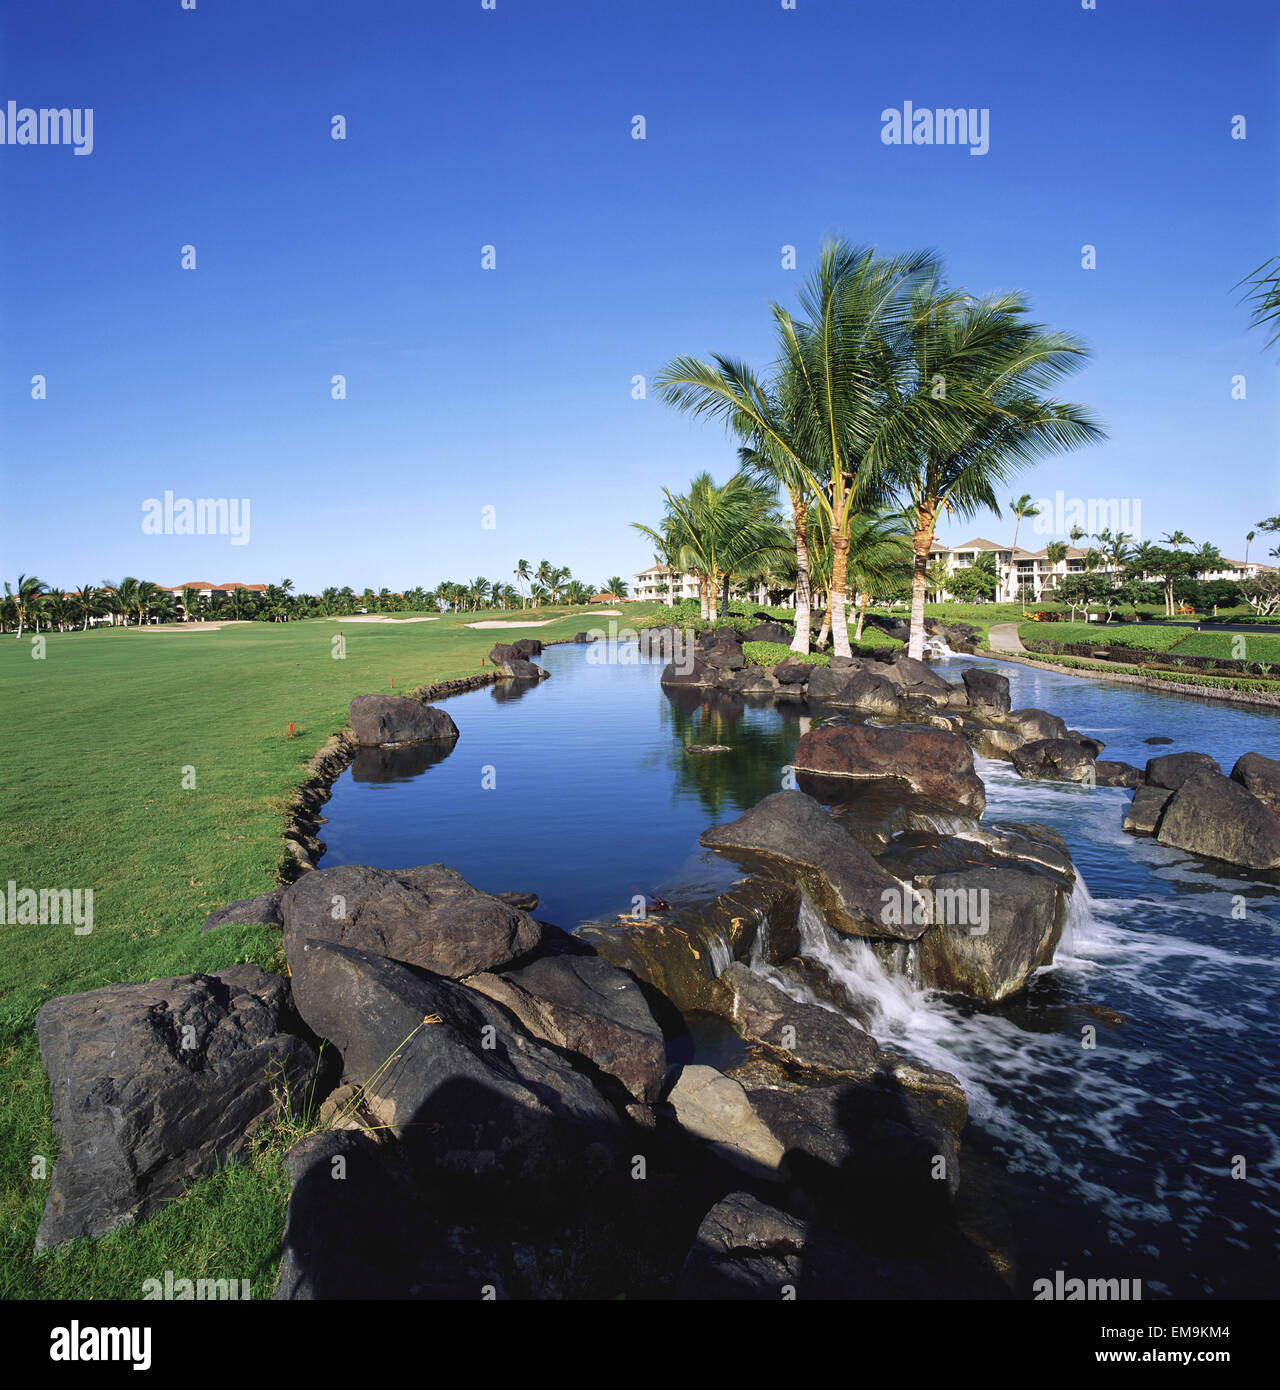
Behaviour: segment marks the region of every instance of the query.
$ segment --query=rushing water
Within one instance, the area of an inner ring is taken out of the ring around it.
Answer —
[[[921,993],[883,970],[864,944],[835,937],[807,913],[806,947],[845,988],[882,1043],[960,1076],[971,1103],[966,1150],[993,1155],[1045,1212],[1040,1228],[1021,1233],[1036,1277],[1061,1269],[1104,1277],[1141,1278],[1150,1295],[1274,1297],[1280,1206],[1280,890],[1121,832],[1128,791],[1020,780],[1008,763],[982,761],[989,820],[1038,821],[1062,833],[1083,880],[1058,957],[1019,998],[994,1009]],[[462,735],[451,753],[425,770],[411,758],[369,760],[342,775],[327,809],[325,865],[355,861],[392,867],[443,860],[483,889],[538,891],[539,916],[566,926],[629,909],[637,892],[677,901],[731,881],[739,872],[696,844],[706,825],[731,818],[779,786],[809,711],[659,688],[660,663],[639,663],[630,648],[550,648],[541,659],[554,678],[528,689],[481,689],[448,702]],[[1105,757],[1142,765],[1152,754],[1196,748],[1228,768],[1246,750],[1280,757],[1280,719],[1268,712],[1108,685],[1006,663],[988,662],[1009,674],[1015,707],[1043,707],[1107,743]],[[689,742],[729,744],[732,752],[697,756],[683,752]],[[939,668],[953,679],[971,658],[954,658]],[[1154,734],[1174,739],[1166,748],[1143,743]]]

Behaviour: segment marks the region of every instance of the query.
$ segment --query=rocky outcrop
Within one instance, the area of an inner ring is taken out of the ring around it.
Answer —
[[[979,717],[990,715],[1004,715],[1010,712],[1010,688],[1007,676],[984,668],[970,667],[963,670],[962,677],[969,701],[970,710]]]
[[[1172,790],[1178,789],[1191,777],[1204,770],[1220,775],[1222,769],[1214,759],[1205,754],[1194,752],[1158,756],[1148,761],[1145,774],[1147,785]]]
[[[572,1188],[562,1178],[570,1170],[585,1184],[606,1164],[621,1162],[619,1116],[593,1083],[553,1049],[529,1036],[502,1006],[460,983],[413,969],[395,960],[325,941],[312,940],[294,968],[295,999],[300,1013],[316,1034],[333,1042],[343,1059],[343,1083],[364,1088],[365,1107],[418,1165],[445,1186],[483,1187],[490,1201],[501,1204],[573,1202]]]
[[[1143,771],[1125,762],[1100,760],[1094,763],[1094,773],[1096,785],[1117,787],[1136,788],[1144,784],[1144,775]]]
[[[762,642],[789,646],[794,636],[792,629],[778,622],[768,621],[756,625],[742,633],[745,642]]]
[[[201,930],[207,932],[227,924],[250,924],[276,926],[282,926],[281,903],[285,888],[279,887],[271,891],[253,898],[236,901],[223,908],[209,913]]]
[[[794,865],[821,906],[827,921],[838,931],[852,935],[903,938],[904,928],[886,929],[883,923],[885,896],[898,891],[898,882],[882,870],[865,850],[846,834],[815,799],[799,791],[780,791],[765,798],[737,820],[705,830],[699,840],[750,866],[761,861]],[[905,928],[906,940],[915,934],[910,926]]]
[[[836,707],[852,709],[873,716],[896,717],[899,711],[899,697],[891,680],[867,670],[853,670],[814,668],[808,687],[808,697],[812,700],[821,700]]]
[[[581,1056],[605,1073],[617,1078],[638,1100],[655,1102],[667,1069],[665,1040],[634,977],[593,953],[584,951],[543,956],[520,968],[498,974],[486,973],[468,977],[464,983],[510,1009],[532,1036]]]
[[[407,697],[387,695],[365,695],[356,697],[349,704],[349,721],[356,743],[368,747],[413,743],[431,740],[455,740],[458,736],[457,726],[445,711]]]
[[[1239,784],[1274,811],[1280,812],[1280,761],[1252,752],[1243,755],[1238,759],[1231,772],[1231,779]]]
[[[1074,782],[1085,782],[1094,780],[1095,755],[1091,748],[1080,742],[1067,739],[1040,739],[1024,744],[1012,752],[1012,762],[1019,775],[1024,778]]]
[[[508,965],[533,952],[542,939],[542,928],[527,912],[473,888],[452,868],[437,864],[402,870],[385,870],[356,865],[314,871],[291,886],[283,897],[284,948],[295,976],[309,943],[325,941],[382,955],[455,979]]]
[[[941,730],[830,723],[808,731],[799,740],[794,761],[797,772],[819,775],[824,778],[887,779],[904,784],[912,791],[981,814],[985,806],[985,788],[974,770],[973,753],[962,737]],[[800,777],[801,787],[807,790],[804,777]]]
[[[96,1236],[152,1211],[181,1194],[187,1184],[243,1153],[256,1128],[276,1117],[286,1095],[300,1107],[317,1061],[311,1045],[286,1030],[291,1017],[288,982],[246,963],[212,975],[187,975],[138,984],[120,984],[48,1001],[35,1017],[41,1060],[51,1080],[53,1124],[62,1141],[37,1239],[37,1249],[78,1236]]]
[[[1139,786],[1125,815],[1122,827],[1126,832],[1145,835],[1154,835],[1165,807],[1173,793],[1163,787]]]
[[[1155,837],[1162,844],[1255,870],[1280,869],[1280,816],[1237,782],[1207,768],[1187,775],[1170,797],[1159,822]]]

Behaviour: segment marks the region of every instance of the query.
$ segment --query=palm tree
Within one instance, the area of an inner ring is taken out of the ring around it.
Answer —
[[[1250,530],[1246,536],[1246,543],[1244,559],[1244,563],[1247,567],[1249,548],[1256,535],[1256,530]]]
[[[1023,494],[1018,499],[1010,501],[1010,508],[1016,519],[1012,546],[1008,588],[1010,598],[1015,597],[1015,578],[1017,571],[1015,559],[1021,520],[1025,517],[1033,518],[1041,514],[1041,509],[1034,505],[1034,500],[1030,494]]]
[[[610,577],[606,582],[606,591],[614,595],[619,598],[626,598],[628,594],[628,584],[619,576],[615,575]]]
[[[1250,327],[1261,327],[1270,334],[1263,349],[1270,349],[1280,338],[1280,325],[1276,324],[1280,316],[1280,255],[1273,255],[1232,288],[1248,283],[1251,289],[1244,302],[1253,302]]]
[[[97,588],[87,583],[80,586],[79,597],[80,603],[83,614],[83,622],[82,631],[87,631],[90,619],[98,605],[97,598],[98,593]]]
[[[533,571],[528,559],[520,559],[514,572],[519,587],[522,600],[522,608],[526,606],[524,590],[524,585],[532,579]]]
[[[675,495],[665,488],[666,514],[658,531],[634,521],[631,525],[659,545],[675,540],[680,547],[681,569],[698,577],[703,618],[717,619],[723,589],[733,576],[745,573],[763,554],[788,546],[788,540],[777,521],[771,490],[741,470],[719,488],[705,471],[693,480],[687,495]]]
[[[183,587],[181,594],[181,601],[184,613],[184,621],[192,621],[198,604],[199,594],[193,587],[188,585]]]
[[[1165,534],[1161,539],[1167,544],[1176,552],[1181,544],[1187,544],[1189,545],[1193,543],[1190,537],[1180,530],[1175,530],[1174,532]]]
[[[1068,547],[1066,543],[1058,541],[1048,543],[1046,547],[1046,557],[1051,567],[1051,575],[1054,576],[1055,582],[1051,587],[1056,587],[1056,567],[1067,558]]]
[[[994,487],[1049,452],[1064,451],[1105,437],[1084,406],[1050,400],[1041,393],[1083,363],[1087,349],[1072,336],[1027,321],[1028,304],[1019,293],[961,302],[929,285],[913,298],[910,330],[911,352],[894,363],[893,410],[876,450],[891,481],[909,503],[914,525],[914,560],[909,656],[921,659],[924,646],[924,600],[930,551],[940,511],[968,517],[984,507],[1000,515]],[[944,382],[945,397],[932,395],[933,384]]]
[[[250,596],[247,590],[241,585],[236,585],[228,596],[227,600],[233,620],[238,620],[242,612],[247,611],[250,601]]]
[[[1084,527],[1076,523],[1070,528],[1069,535],[1071,544],[1075,545],[1087,534]]]
[[[811,493],[811,500],[829,519],[833,551],[830,605],[835,654],[849,655],[846,603],[851,518],[879,499],[874,471],[861,468],[876,432],[884,397],[880,365],[903,326],[906,295],[936,264],[926,252],[899,258],[878,258],[873,248],[853,247],[843,240],[826,243],[799,297],[803,320],[795,319],[777,304],[771,305],[778,342],[778,383],[763,388],[744,365],[718,357],[712,365],[688,357],[673,359],[656,380],[667,402],[693,414],[718,417],[754,450],[753,465],[768,469],[782,485],[790,474]],[[792,516],[796,541],[808,535],[804,519]]]
[[[134,576],[125,576],[120,582],[117,591],[127,623],[127,615],[137,610],[139,582]]]
[[[142,626],[150,608],[157,603],[159,592],[158,588],[152,581],[140,581],[137,585],[135,596],[135,608],[138,614],[139,626]]]

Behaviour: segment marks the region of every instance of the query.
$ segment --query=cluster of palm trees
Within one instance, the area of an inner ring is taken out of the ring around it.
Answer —
[[[380,590],[328,587],[317,595],[298,593],[289,578],[253,591],[240,585],[224,593],[204,594],[189,586],[176,595],[154,583],[131,576],[69,591],[49,586],[34,575],[19,574],[16,584],[5,583],[0,606],[0,632],[85,630],[106,620],[116,627],[156,623],[254,619],[279,622],[302,618],[428,610],[458,612],[486,609],[511,610],[550,603],[575,605],[588,603],[601,590],[572,578],[568,569],[542,561],[535,570],[523,559],[517,568],[518,586],[480,577],[467,583],[446,581],[431,589],[418,586],[396,594],[384,587]],[[612,576],[603,590],[622,599],[628,587],[619,576]]]
[[[753,482],[762,480],[789,501],[797,612],[796,650],[809,648],[808,615],[815,589],[812,539],[830,551],[827,610],[836,654],[849,655],[848,602],[859,528],[905,538],[911,554],[911,656],[923,655],[925,597],[935,528],[942,515],[967,517],[986,507],[1000,515],[995,488],[1045,455],[1101,440],[1104,434],[1085,407],[1052,399],[1045,393],[1084,362],[1086,350],[1076,338],[1031,322],[1026,298],[1013,292],[979,299],[944,284],[939,259],[926,251],[888,258],[841,240],[827,243],[800,294],[800,315],[771,305],[778,354],[766,375],[729,356],[673,358],[655,380],[665,402],[694,416],[719,420],[738,441],[742,469],[732,486],[740,499]],[[650,534],[660,561],[696,573],[712,589],[724,566],[689,530],[708,514],[693,507],[668,496],[666,517]]]

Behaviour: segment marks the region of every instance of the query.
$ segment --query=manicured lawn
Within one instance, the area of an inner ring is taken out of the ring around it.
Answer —
[[[253,623],[206,632],[111,630],[46,636],[44,660],[33,660],[29,637],[0,639],[6,730],[0,761],[9,800],[0,890],[12,879],[21,887],[93,889],[93,931],[77,937],[70,926],[5,925],[0,1010],[0,1297],[139,1297],[142,1281],[172,1268],[179,1277],[252,1278],[257,1295],[270,1296],[286,1194],[279,1143],[266,1143],[256,1160],[206,1181],[154,1219],[95,1243],[76,1242],[33,1262],[30,1251],[48,1185],[31,1177],[34,1155],[55,1156],[47,1084],[36,1050],[32,1019],[45,999],[114,982],[217,970],[244,960],[283,970],[277,930],[233,925],[203,936],[198,932],[209,910],[270,889],[284,860],[281,837],[289,797],[311,755],[346,723],[346,705],[355,694],[416,686],[475,673],[493,642],[530,636],[553,641],[608,621],[583,608],[444,616],[439,621],[403,624],[316,620],[284,625]],[[468,620],[557,618],[551,626],[510,631],[466,629]],[[656,605],[624,604],[621,626],[643,619]],[[344,634],[346,658],[333,659],[333,638]]]
[[[1039,640],[1063,645],[1081,643],[1095,644],[1099,646],[1119,646],[1152,652],[1166,652],[1185,639],[1191,630],[1184,627],[1170,626],[1087,623],[1040,623],[1030,622],[1019,625],[1019,635],[1024,642]]]
[[[1269,635],[1193,632],[1174,648],[1174,655],[1190,655],[1203,657],[1236,658],[1251,662],[1280,663],[1280,636]]]

